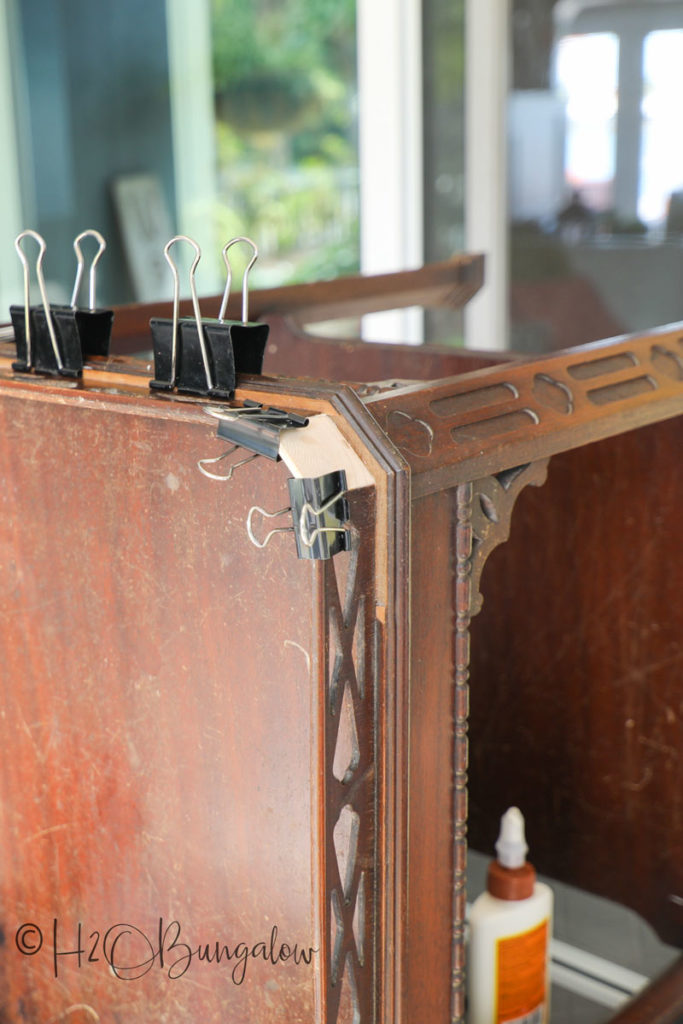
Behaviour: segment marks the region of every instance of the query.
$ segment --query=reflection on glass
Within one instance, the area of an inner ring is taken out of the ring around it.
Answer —
[[[648,224],[662,223],[666,215],[671,194],[683,188],[683,137],[680,130],[681,118],[680,99],[683,88],[683,30],[650,32],[645,38],[643,49],[643,94],[641,107],[642,121],[640,179],[638,206],[639,217]]]
[[[618,108],[618,70],[619,48],[617,36],[610,32],[566,36],[559,43],[556,56],[556,78],[558,87],[566,101],[567,127],[566,131],[565,178],[571,189],[580,193],[584,201],[593,209],[607,209],[612,205],[615,168],[616,117]]]
[[[422,0],[423,31],[424,147],[424,254],[426,262],[446,259],[465,248],[464,213],[465,191],[465,4],[464,0]],[[426,311],[424,326],[425,341],[459,346],[464,343],[463,312],[436,309]]]
[[[17,155],[16,220],[41,232],[47,243],[46,275],[53,300],[67,299],[72,275],[72,239],[84,227],[96,227],[108,240],[97,290],[103,302],[152,301],[168,293],[172,283],[162,254],[165,241],[178,230],[197,238],[204,252],[198,287],[204,295],[222,289],[225,272],[219,253],[224,240],[244,233],[257,239],[261,255],[253,285],[334,276],[359,266],[355,0],[145,0],[117,0],[116,4],[23,0],[10,4],[14,16],[0,15],[13,65],[4,80],[0,100],[4,111],[17,111],[6,143]],[[9,272],[21,288],[18,262],[10,248]],[[8,273],[0,257],[2,286]]]
[[[221,237],[245,234],[258,239],[261,255],[258,266],[260,284],[327,277],[357,271],[359,262],[355,20],[355,0],[289,0],[285,3],[268,0],[212,0],[212,31],[218,166],[217,172]]]

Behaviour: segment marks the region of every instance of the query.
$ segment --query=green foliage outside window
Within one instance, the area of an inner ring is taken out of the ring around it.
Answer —
[[[354,272],[358,266],[358,200],[356,123],[355,0],[213,0],[213,63],[218,143],[219,217],[225,234],[249,233],[260,244],[269,284]]]

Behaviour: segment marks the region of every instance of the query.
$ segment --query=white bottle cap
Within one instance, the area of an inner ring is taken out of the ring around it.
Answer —
[[[524,865],[528,848],[525,838],[525,827],[523,815],[517,807],[510,807],[501,818],[500,834],[495,846],[498,862],[504,867],[514,869]]]

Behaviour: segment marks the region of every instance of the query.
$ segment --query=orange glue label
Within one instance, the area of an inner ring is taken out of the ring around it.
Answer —
[[[499,940],[497,944],[497,1001],[496,1024],[541,1024],[544,1018],[544,1008],[546,1001],[548,922],[544,921],[541,925],[531,930]]]

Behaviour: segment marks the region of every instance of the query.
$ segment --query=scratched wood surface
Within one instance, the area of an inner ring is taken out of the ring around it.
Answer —
[[[300,891],[318,892],[303,916],[325,947],[318,980],[305,981],[300,1006],[322,1008],[324,1024],[409,1024],[426,1012],[429,1023],[463,1017],[462,909],[466,814],[464,745],[471,619],[473,697],[471,838],[483,848],[491,848],[485,822],[495,822],[507,801],[528,805],[536,857],[544,871],[634,904],[670,942],[680,938],[680,730],[678,673],[681,631],[677,464],[683,403],[683,331],[676,327],[422,385],[379,385],[348,390],[288,381],[297,396],[324,394],[346,418],[378,471],[386,577],[376,612],[344,583],[350,568],[336,567],[293,588],[309,600],[311,624],[290,637],[291,607],[277,619],[289,628],[269,650],[268,664],[284,665],[283,644],[292,640],[318,664],[320,733],[313,716],[272,748],[279,753],[319,752],[291,781],[296,790],[305,784],[310,817],[306,841],[287,835],[282,844],[298,866],[312,834],[323,859],[309,867]],[[93,484],[78,465],[65,484],[59,435],[49,417],[24,423],[6,408],[6,479],[22,482],[22,500],[3,494],[1,535],[9,551],[20,541],[23,567],[38,543],[35,574],[58,572],[57,622],[68,620],[73,582],[85,579],[77,560],[81,534],[87,551],[116,566],[128,516],[140,527],[152,499],[138,491],[138,466],[147,478],[153,466],[147,446],[117,445],[116,430],[93,438],[117,455],[102,457]],[[65,654],[53,660],[35,654],[51,644],[51,612],[43,609],[41,644],[26,639],[38,584],[15,581],[11,570],[4,579],[3,611],[23,602],[21,642],[5,640],[6,651],[24,651],[13,672],[31,683],[18,705],[26,722],[42,725],[49,702],[43,681],[59,694]],[[130,616],[124,645],[157,650],[159,630],[167,620],[179,634],[191,619],[157,606],[144,576],[127,590],[101,569],[115,612],[124,598],[145,612]],[[187,530],[164,524],[164,502],[180,491],[181,474],[168,468],[156,492],[155,565],[146,564],[152,529],[129,551],[170,592],[163,560],[169,539],[185,551]],[[107,464],[131,483],[130,499],[118,491],[119,533],[110,522],[106,548],[93,547],[91,511],[111,490]],[[47,789],[50,814],[28,833],[32,841],[64,842],[67,822],[51,813],[65,792],[57,784]],[[73,648],[90,626],[116,628],[96,620],[97,601],[70,616],[68,642]],[[72,543],[56,555],[34,539],[66,516]],[[112,361],[109,370],[88,368],[86,386],[106,387],[105,374],[117,370],[144,385],[145,368]],[[190,607],[202,608],[204,596],[182,560],[173,570]],[[72,702],[80,736],[103,726],[80,692]],[[353,346],[330,362],[337,378],[354,380],[361,350]],[[258,710],[270,709],[287,735],[281,690],[269,680]],[[359,812],[345,811],[345,782],[333,770],[347,759]],[[484,568],[485,618],[477,618],[482,563],[506,539],[510,516],[516,531]],[[242,381],[272,399],[284,392],[276,379]],[[260,804],[253,777],[244,775],[244,811]],[[201,628],[216,627],[218,651],[224,651],[226,623],[210,614]],[[210,514],[216,531],[232,529],[223,504]],[[277,998],[272,985],[248,1010],[259,1014]],[[90,421],[76,399],[73,410],[91,447]],[[181,703],[182,679],[176,681],[178,700],[191,726],[198,703]],[[37,457],[45,465],[44,492],[31,483]],[[61,873],[44,891],[48,912],[63,880]],[[106,683],[121,690],[125,667],[117,662]],[[149,707],[141,725],[146,738],[159,726]],[[264,487],[263,505],[281,507],[273,475],[273,492]],[[37,776],[13,780],[33,798]],[[18,1013],[27,995],[7,981]],[[393,377],[388,353],[380,353],[381,377]],[[195,521],[205,509],[190,499],[185,514]],[[278,729],[272,723],[259,738],[266,747]],[[370,711],[362,680],[374,677]],[[272,1012],[297,1021],[283,1001]],[[242,773],[226,761],[221,779]],[[408,469],[412,488],[412,525],[407,503]],[[196,425],[183,406],[188,439]],[[239,572],[251,581],[255,565],[249,561]],[[326,358],[318,345],[316,372],[322,372]],[[184,733],[170,734],[174,757]],[[367,645],[360,663],[356,650],[361,634]],[[569,843],[560,828],[570,811]],[[307,322],[297,299],[295,324]],[[217,667],[204,651],[205,675]],[[58,763],[71,764],[72,742]],[[359,920],[373,926],[358,939]],[[278,888],[275,870],[265,898]],[[500,781],[518,788],[501,796]],[[368,566],[357,570],[366,590]],[[551,483],[542,486],[550,455]],[[172,641],[176,658],[188,649]],[[342,592],[357,595],[349,609]],[[335,299],[331,284],[321,301]],[[194,553],[192,566],[210,556]],[[306,373],[305,359],[291,370]]]
[[[0,617],[0,739],[4,753],[0,782],[1,839],[0,910],[2,933],[0,1019],[7,1022],[99,1021],[318,1022],[322,1009],[320,957],[325,953],[320,885],[319,677],[321,673],[318,566],[295,557],[293,540],[259,551],[246,540],[245,515],[253,497],[268,508],[281,507],[286,490],[281,469],[261,459],[224,485],[206,479],[197,471],[197,459],[217,453],[213,427],[88,408],[3,397],[0,403]],[[220,963],[200,962],[198,947],[229,947]]]
[[[320,568],[295,559],[293,538],[277,537],[264,552],[248,546],[245,529],[246,509],[255,502],[270,510],[282,507],[286,472],[262,460],[236,473],[230,485],[204,479],[196,462],[225,450],[197,404],[149,398],[142,369],[120,363],[88,369],[80,386],[13,378],[6,359],[0,374],[2,509],[0,611],[13,628],[2,634],[2,736],[10,755],[2,775],[2,814],[11,869],[2,880],[3,929],[11,956],[3,960],[6,1021],[169,1020],[183,1014],[209,1021],[357,1024],[410,1022],[424,1009],[449,1013],[454,933],[462,960],[462,913],[454,922],[450,891],[453,826],[451,700],[452,614],[439,621],[442,655],[422,678],[423,644],[410,662],[410,526],[404,465],[353,390],[264,379],[245,395],[313,410],[324,404],[346,423],[375,473],[382,501],[367,487],[350,493],[353,550]],[[419,673],[418,693],[439,682],[438,698],[413,718],[410,672]],[[235,940],[266,951],[249,958],[241,986],[232,979]],[[423,622],[431,617],[422,591],[435,587],[427,555],[413,595]],[[445,559],[438,587],[445,602],[452,600],[453,562]],[[228,964],[200,962],[218,942],[234,952]],[[422,789],[432,786],[439,814],[428,813]],[[441,722],[438,752],[428,738],[435,715]],[[277,959],[281,941],[300,958]],[[440,524],[448,547],[451,532],[447,513]],[[433,857],[442,858],[438,878],[432,875]],[[83,953],[76,957],[79,921]]]
[[[469,836],[475,850],[492,850],[498,815],[511,803],[523,806],[535,863],[542,872],[636,909],[668,943],[683,947],[683,552],[681,537],[683,424],[679,417],[552,458],[545,486],[524,490],[513,516],[510,540],[491,555],[482,575],[483,609],[472,625]]]

